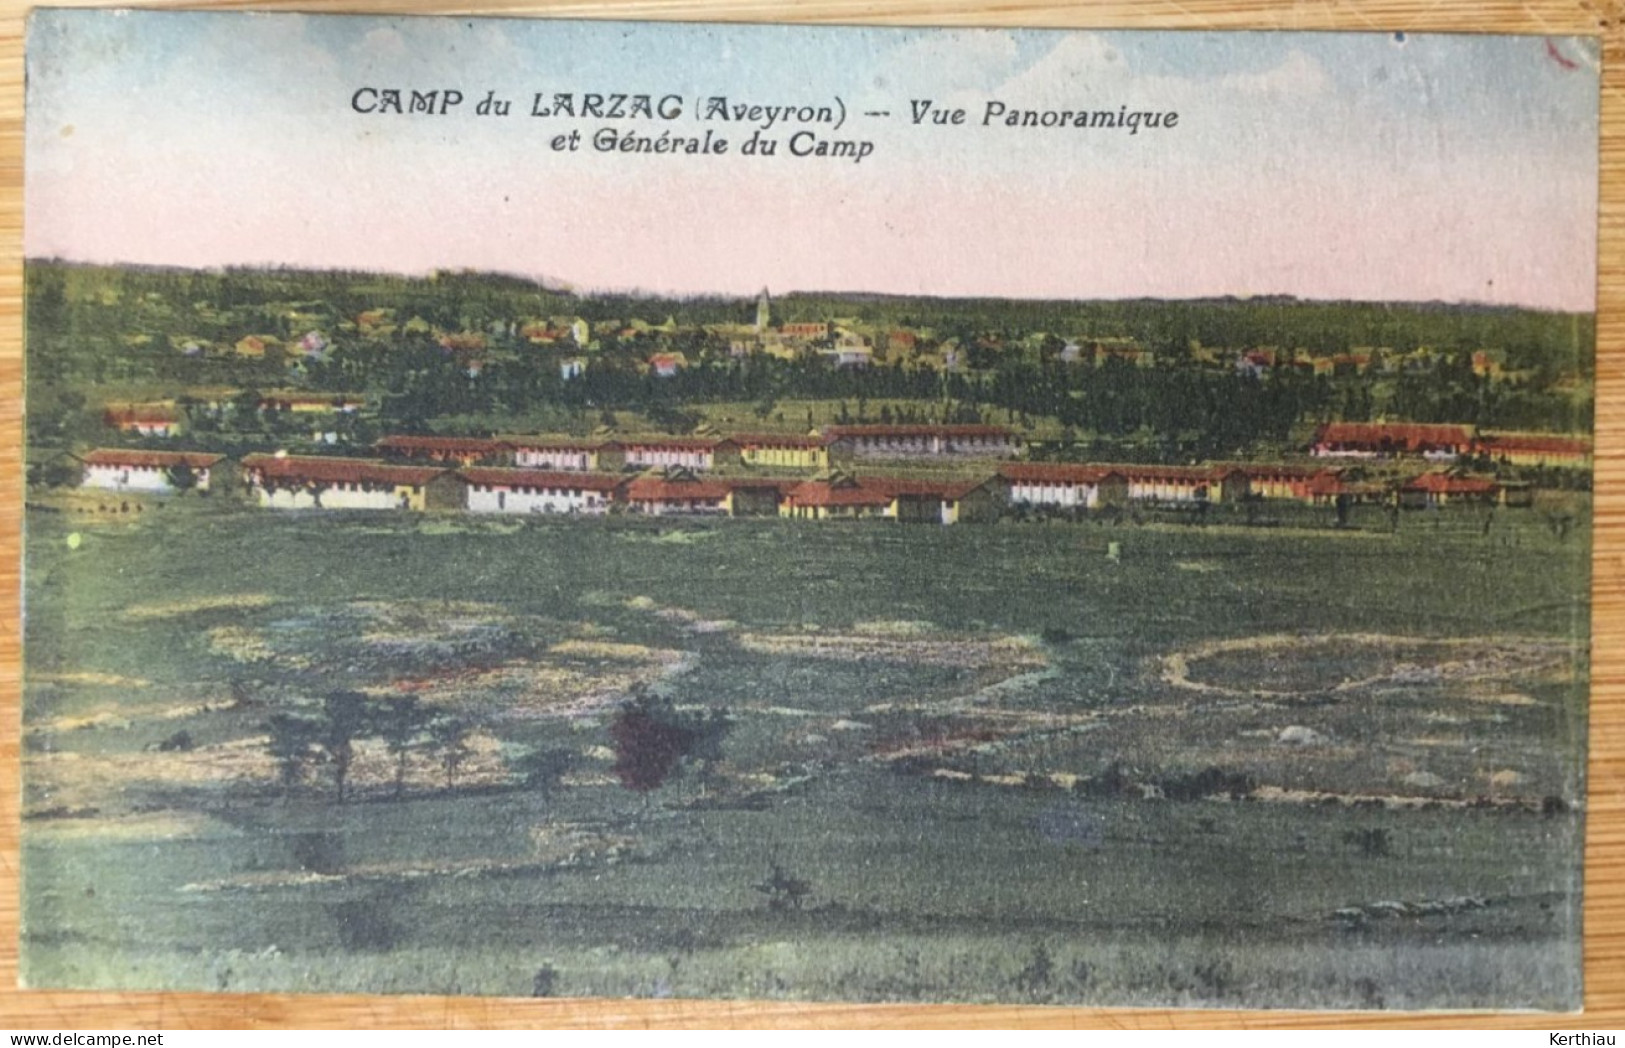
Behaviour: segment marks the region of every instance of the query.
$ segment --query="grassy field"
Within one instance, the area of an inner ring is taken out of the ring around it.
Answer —
[[[1275,1007],[1576,1007],[1579,1000],[1579,899],[1586,681],[1588,528],[1557,532],[1541,512],[1406,514],[1398,531],[1039,523],[940,528],[757,521],[523,520],[272,514],[193,497],[108,515],[72,501],[32,510],[28,518],[23,971],[30,986],[1067,1002]],[[405,694],[474,726],[453,780],[425,753],[409,753],[397,799],[394,757],[372,738],[358,744],[347,803],[338,804],[329,769],[314,764],[287,790],[266,748],[266,721],[344,687],[382,701]],[[634,691],[665,695],[678,710],[726,710],[722,760],[683,772],[644,797],[612,773],[616,708]],[[548,791],[521,783],[527,754],[569,752],[572,769]],[[774,873],[806,885],[794,901],[770,888]]]

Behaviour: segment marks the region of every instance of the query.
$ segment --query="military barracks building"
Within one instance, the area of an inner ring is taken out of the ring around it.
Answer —
[[[653,516],[756,516],[806,520],[873,519],[947,524],[998,520],[1010,504],[1088,511],[1132,504],[1172,506],[1239,503],[1252,498],[1320,504],[1392,500],[1408,508],[1494,500],[1527,505],[1526,490],[1454,468],[1383,483],[1366,480],[1357,465],[1228,463],[1188,466],[1111,463],[1004,462],[983,476],[938,478],[862,473],[850,469],[851,459],[1005,458],[1020,447],[1015,434],[1004,427],[976,425],[833,426],[812,434],[741,433],[723,436],[618,436],[600,439],[550,435],[460,436],[392,435],[376,441],[377,459],[254,454],[242,458],[240,475],[250,499],[269,509],[459,511],[482,514],[599,515],[617,511]],[[1400,455],[1498,454],[1503,461],[1538,465],[1589,462],[1589,442],[1540,434],[1477,435],[1469,427],[1331,423],[1320,428],[1314,450],[1316,456],[1366,458]],[[99,448],[84,456],[83,487],[167,495],[191,486],[203,491],[229,462],[218,454]],[[749,473],[753,469],[804,471],[800,478]]]

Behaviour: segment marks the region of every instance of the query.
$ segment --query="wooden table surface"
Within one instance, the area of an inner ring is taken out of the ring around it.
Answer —
[[[0,356],[0,608],[0,873],[0,1026],[44,1031],[100,1028],[461,1027],[934,1027],[1129,1028],[1448,1027],[1618,1029],[1625,1026],[1625,25],[1625,0],[1371,0],[1145,0],[983,0],[805,0],[779,4],[742,0],[612,0],[550,3],[545,0],[295,0],[144,3],[155,7],[843,23],[1115,28],[1233,28],[1506,32],[1603,36],[1601,225],[1598,312],[1597,476],[1592,721],[1585,892],[1585,1011],[1583,1015],[1404,1013],[1320,1013],[1081,1009],[1056,1007],[798,1004],[732,1001],[521,1000],[474,998],[35,992],[15,990],[17,958],[20,694],[18,609],[21,509],[21,273],[23,1],[0,0]],[[54,0],[64,6],[115,6],[98,0]]]

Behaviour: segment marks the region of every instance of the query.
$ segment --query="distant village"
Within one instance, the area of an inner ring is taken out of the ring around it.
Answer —
[[[562,381],[580,378],[603,352],[645,345],[650,349],[635,360],[642,374],[670,378],[705,361],[763,356],[788,361],[815,359],[833,368],[856,370],[879,366],[919,367],[948,372],[977,370],[1002,354],[1024,353],[1042,362],[1096,368],[1116,364],[1139,368],[1187,364],[1259,377],[1279,371],[1322,377],[1427,373],[1463,355],[1442,347],[1353,346],[1337,351],[1265,345],[1234,349],[1194,342],[1173,350],[1130,336],[1077,336],[1036,329],[1013,336],[998,332],[967,333],[958,325],[878,324],[856,317],[774,322],[775,306],[766,288],[758,298],[754,323],[729,322],[682,324],[670,317],[661,323],[635,317],[593,321],[575,314],[492,321],[473,329],[453,330],[424,317],[392,308],[367,309],[338,325],[345,335],[372,341],[411,337],[430,338],[471,377],[477,377],[514,345],[551,353]],[[328,360],[336,339],[323,329],[324,314],[292,312],[281,325],[297,327],[301,320],[316,326],[296,336],[257,332],[226,341],[187,334],[169,335],[163,341],[186,358],[225,357],[286,364],[295,375]],[[1512,362],[1504,349],[1478,348],[1464,354],[1475,377],[1516,385],[1539,379],[1538,367]]]

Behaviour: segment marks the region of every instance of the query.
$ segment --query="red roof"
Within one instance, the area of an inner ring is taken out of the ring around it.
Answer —
[[[1322,444],[1348,444],[1378,447],[1386,445],[1414,452],[1427,447],[1467,447],[1473,442],[1473,432],[1471,426],[1446,424],[1384,423],[1340,423],[1324,423],[1317,432],[1316,442]]]
[[[818,480],[803,482],[792,488],[785,496],[792,504],[806,506],[863,505],[887,505],[900,497],[936,498],[946,501],[957,501],[987,483],[987,479],[946,481],[888,477],[863,477],[840,483]]]
[[[131,449],[95,449],[82,456],[82,461],[92,466],[131,466],[141,468],[167,468],[179,466],[195,469],[208,469],[224,459],[224,455],[195,452],[154,451]]]
[[[1326,471],[1316,474],[1309,479],[1306,485],[1306,491],[1313,496],[1329,496],[1349,493],[1350,488],[1340,475],[1332,471]]]
[[[105,411],[104,419],[107,424],[117,426],[155,423],[170,424],[179,420],[179,413],[174,409],[162,406],[137,406],[139,407],[110,408]]]
[[[733,489],[725,482],[714,480],[670,480],[656,476],[639,476],[627,483],[626,498],[631,501],[700,500],[720,500],[727,497]]]
[[[1592,446],[1589,440],[1581,438],[1554,435],[1532,434],[1500,434],[1482,438],[1487,451],[1493,455],[1498,452],[1543,452],[1584,456],[1591,454]]]
[[[684,450],[713,450],[732,441],[726,438],[672,437],[650,437],[636,438],[618,438],[614,443],[626,448],[644,449],[649,448],[664,448]]]
[[[439,340],[439,345],[443,348],[451,350],[477,350],[486,348],[487,340],[484,334],[477,332],[459,332],[443,334]]]
[[[503,444],[516,450],[529,449],[572,450],[593,451],[620,446],[615,441],[563,436],[539,435],[505,435],[497,439]]]
[[[809,481],[796,486],[788,492],[787,499],[792,505],[807,506],[864,505],[889,505],[895,497],[890,490],[876,485],[871,479],[851,486],[837,486],[821,481]]]
[[[1032,463],[1011,463],[1000,467],[998,474],[1008,480],[1042,483],[1070,484],[1096,484],[1113,475],[1121,476],[1118,470],[1110,466],[1093,464],[1036,462]]]
[[[1014,432],[1007,427],[980,424],[912,425],[866,425],[832,425],[824,427],[823,433],[826,440],[833,440],[845,437],[920,437],[965,437],[978,436],[1011,438]]]
[[[625,478],[612,474],[582,472],[542,471],[520,469],[466,468],[458,473],[468,483],[498,487],[558,488],[599,491],[613,491],[625,483]]]
[[[1436,494],[1471,495],[1493,495],[1499,491],[1499,485],[1494,481],[1487,478],[1456,476],[1445,473],[1425,473],[1413,479],[1404,485],[1402,490],[1426,492]]]
[[[389,465],[372,460],[308,456],[277,456],[256,454],[247,456],[242,461],[243,470],[267,478],[328,483],[355,483],[360,482],[412,486],[421,486],[449,472],[442,468]]]

